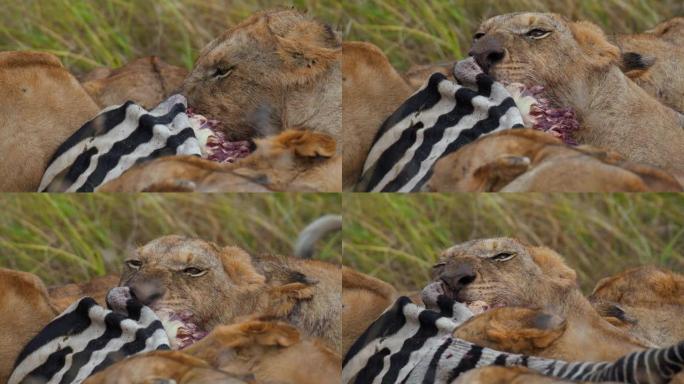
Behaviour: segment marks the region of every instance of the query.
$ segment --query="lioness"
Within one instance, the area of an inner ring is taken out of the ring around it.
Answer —
[[[536,309],[517,307],[503,307],[492,309],[473,317],[453,332],[455,336],[480,345],[503,351],[545,357],[567,361],[608,361],[615,360],[629,352],[643,349],[645,344],[621,337],[607,337],[604,327],[594,327],[598,323],[589,319],[585,322],[577,321],[570,326],[564,318]],[[602,339],[602,343],[596,344],[597,338]]]
[[[26,343],[33,337],[50,321],[57,315],[57,311],[51,306],[46,287],[38,277],[29,273],[0,268],[0,306],[3,310],[0,316],[0,331],[3,335],[0,339],[0,382],[6,383],[12,372],[14,363]]]
[[[572,147],[565,145],[558,139],[546,133],[532,129],[513,129],[483,137],[446,156],[438,161],[434,167],[433,174],[426,185],[426,190],[440,192],[601,192],[621,191],[625,192],[662,191],[682,191],[683,188],[677,180],[662,170],[649,166],[636,164],[626,161],[618,154],[586,146]]]
[[[338,142],[342,141],[341,120],[341,74],[339,60],[341,45],[340,39],[330,27],[290,9],[260,12],[228,30],[204,48],[190,74],[184,82],[183,91],[192,107],[198,112],[210,118],[222,121],[225,131],[231,140],[244,140],[274,134],[286,129],[300,127],[328,134]]]
[[[451,247],[442,253],[432,272],[433,282],[424,289],[422,298],[428,307],[435,304],[437,295],[443,294],[466,304],[489,308],[508,307],[512,306],[542,309],[548,313],[558,316],[567,322],[567,332],[576,333],[569,336],[581,338],[589,325],[593,335],[592,342],[597,344],[610,343],[621,340],[627,345],[655,346],[641,341],[612,325],[600,316],[594,309],[578,288],[575,271],[567,266],[560,255],[548,248],[531,246],[510,238],[494,238],[470,241]]]
[[[648,32],[639,34],[619,35],[615,37],[615,43],[620,49],[623,57],[621,66],[626,75],[644,90],[664,104],[679,112],[684,112],[684,70],[681,64],[684,60],[684,34],[678,39],[673,39],[668,33],[674,34],[677,26],[684,25],[683,18],[677,18],[660,24],[655,28],[659,33]]]
[[[684,339],[684,325],[681,321],[681,315],[684,311],[684,276],[664,269],[652,266],[646,266],[630,269],[616,275],[602,279],[597,284],[589,298],[592,303],[601,314],[613,324],[624,329],[637,336],[650,341],[659,346],[671,345]]]
[[[57,312],[61,313],[69,306],[82,297],[88,296],[94,298],[97,303],[105,303],[105,298],[109,290],[117,285],[120,280],[119,275],[106,275],[108,276],[96,277],[84,283],[79,284],[73,283],[64,285],[52,286],[48,288],[48,293],[51,305],[56,308]]]
[[[684,119],[680,114],[660,103],[627,78],[618,66],[620,55],[619,49],[607,41],[602,31],[594,25],[586,22],[570,22],[557,14],[535,13],[516,13],[493,17],[481,24],[478,30],[470,53],[482,68],[501,81],[544,86],[548,97],[558,106],[573,107],[583,128],[576,135],[579,142],[617,151],[627,159],[635,162],[655,165],[671,171],[679,177],[684,174],[684,129]]]
[[[223,164],[190,156],[165,157],[145,163],[132,168],[119,177],[102,186],[98,191],[105,192],[139,192],[143,191],[156,192],[172,191],[225,192],[261,192],[270,191],[333,192],[341,190],[341,156],[335,154],[336,142],[327,135],[315,132],[300,130],[287,130],[276,135],[256,140],[256,150],[248,156],[232,164]]]
[[[83,124],[97,114],[98,107],[73,76],[63,67],[58,58],[48,53],[28,52],[0,52],[0,132],[0,153],[4,156],[0,168],[0,191],[33,192],[37,190],[41,179],[51,157],[60,145]]]
[[[101,70],[82,84],[84,88],[98,104],[102,108],[114,105],[119,105],[131,100],[149,110],[153,109],[161,102],[179,89],[188,73],[186,69],[167,64],[157,57],[152,56],[135,60],[118,69],[106,71]]]
[[[206,361],[177,351],[154,351],[125,359],[91,376],[83,382],[87,384],[151,383],[200,384],[256,384],[252,381],[247,381],[211,367]]]
[[[412,89],[392,66],[387,58],[380,49],[370,43],[358,42],[344,42],[342,52],[342,69],[343,77],[342,94],[343,106],[342,121],[345,133],[342,144],[343,156],[343,189],[351,189],[356,183],[361,174],[365,160],[371,147],[372,142],[383,121],[412,93]]]
[[[247,375],[252,374],[258,383],[307,384],[325,383],[338,384],[341,379],[341,357],[314,338],[300,338],[300,332],[292,326],[277,322],[248,321],[238,324],[218,326],[205,338],[183,351],[208,362],[213,366],[235,375]],[[302,361],[306,361],[306,369],[302,369]]]
[[[321,337],[336,350],[340,351],[341,341],[340,317],[341,311],[341,281],[339,267],[315,260],[301,260],[292,258],[280,260],[274,257],[253,257],[238,247],[221,247],[205,241],[178,236],[164,236],[139,248],[128,257],[119,285],[129,287],[138,299],[158,312],[181,314],[184,319],[207,332],[221,324],[231,323],[244,316],[264,317],[284,320],[298,327],[307,335]]]
[[[381,315],[392,304],[398,295],[394,287],[378,279],[343,266],[342,271],[342,301],[343,305],[342,316],[342,352],[346,353],[359,336],[367,329],[369,325]]]

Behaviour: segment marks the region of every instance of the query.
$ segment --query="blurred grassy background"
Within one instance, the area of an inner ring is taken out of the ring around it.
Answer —
[[[515,11],[556,11],[574,19],[591,20],[613,33],[642,31],[665,19],[684,14],[684,3],[680,0],[394,0],[288,0],[157,0],[0,0],[0,50],[34,49],[48,51],[58,55],[68,67],[78,74],[98,66],[118,67],[133,58],[155,54],[167,62],[190,68],[199,50],[212,38],[257,10],[277,6],[293,6],[333,25],[346,39],[371,41],[383,49],[398,68],[407,69],[411,64],[432,62],[461,57],[468,50],[474,30],[481,21],[493,15]]]
[[[300,231],[310,222],[324,214],[341,212],[341,200],[338,194],[290,194],[90,194],[68,195],[28,194],[0,194],[0,267],[10,268],[37,273],[48,285],[83,281],[91,277],[118,271],[127,251],[162,235],[177,234],[197,237],[224,245],[236,244],[255,254],[268,253],[291,256],[295,239]],[[315,258],[338,262],[341,255],[341,233],[335,233],[319,242]]]
[[[559,252],[577,272],[583,290],[588,293],[599,279],[619,272],[629,267],[646,264],[660,265],[684,273],[684,194],[525,194],[421,194],[411,195],[389,194],[346,194],[344,198],[343,263],[391,283],[401,290],[412,290],[422,288],[429,279],[429,270],[441,251],[454,244],[473,239],[503,236],[515,237],[534,245],[545,245]]]

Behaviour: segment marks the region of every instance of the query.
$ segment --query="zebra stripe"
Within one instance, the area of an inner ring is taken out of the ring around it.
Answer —
[[[511,96],[502,84],[496,82],[488,75],[481,73],[476,76],[477,91],[455,83],[439,73],[434,73],[422,88],[413,95],[395,112],[384,122],[375,138],[364,165],[362,176],[357,186],[357,190],[368,191],[393,191],[406,192],[419,191],[431,175],[432,166],[442,157],[475,140],[482,135],[507,129],[524,126],[522,117]]]
[[[86,297],[73,304],[50,323],[23,348],[14,365],[14,369],[8,383],[13,384],[38,382],[48,384],[79,384],[95,373],[126,357],[142,352],[170,348],[168,337],[160,321],[151,309],[132,299],[126,302],[125,313],[116,312],[100,307],[92,298]]]
[[[452,336],[454,330],[472,314],[464,306],[455,304],[445,311],[439,312],[417,306],[405,297],[401,297],[371,325],[353,345],[343,360],[342,382],[358,384],[381,383],[385,384],[400,383],[450,383],[463,373],[473,368],[491,365],[508,366],[526,366],[544,375],[570,381],[599,382],[621,382],[633,384],[658,384],[667,382],[684,368],[684,342],[667,348],[653,349],[631,353],[613,362],[571,362],[502,352],[476,345]],[[446,308],[443,302],[439,307]],[[452,313],[453,317],[444,314]]]
[[[136,164],[159,157],[173,155],[201,155],[200,145],[186,113],[186,99],[180,95],[174,95],[149,112],[140,106],[130,102],[106,109],[93,119],[84,125],[63,143],[54,154],[42,178],[39,191],[60,192],[91,192],[107,182],[118,177],[124,172]]]

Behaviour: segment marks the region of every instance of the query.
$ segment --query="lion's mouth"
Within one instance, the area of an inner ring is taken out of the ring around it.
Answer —
[[[232,163],[249,155],[253,149],[252,143],[246,140],[240,141],[230,141],[221,128],[221,121],[210,119],[202,115],[193,112],[192,108],[188,108],[186,112],[196,136],[200,143],[203,158],[220,163]]]
[[[168,309],[162,309],[152,308],[162,323],[171,343],[173,349],[181,350],[191,345],[205,337],[208,333],[199,323],[192,311],[187,310],[175,311]]]
[[[191,310],[176,310],[168,308],[158,301],[147,305],[157,316],[161,322],[168,336],[172,349],[183,349],[191,345],[205,337],[209,333],[201,326],[201,322],[197,318]],[[111,288],[106,297],[107,304],[113,311],[124,314],[128,314],[128,303],[135,298],[130,288],[126,286]]]
[[[532,84],[509,81],[505,79],[500,79],[493,75],[491,69],[487,72],[483,71],[474,58],[470,57],[456,63],[453,70],[454,77],[462,84],[466,86],[473,86],[477,83],[476,78],[478,74],[487,73],[506,88],[511,95],[522,115],[525,127],[543,131],[561,139],[565,143],[571,145],[578,145],[573,136],[579,130],[580,125],[574,110],[569,107],[559,107],[553,102],[544,86],[540,84]]]
[[[464,304],[475,316],[486,312],[495,308],[505,307],[505,303],[489,303],[486,301],[479,299],[470,299],[462,296],[461,292],[456,292],[449,287],[442,281],[436,281],[431,283],[422,290],[421,294],[421,298],[426,307],[427,308],[436,309],[439,307],[438,300],[440,296],[445,296],[450,299]]]

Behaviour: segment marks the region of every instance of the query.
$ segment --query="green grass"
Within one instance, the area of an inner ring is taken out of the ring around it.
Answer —
[[[577,272],[583,289],[588,292],[600,278],[617,273],[629,267],[647,264],[660,265],[684,273],[684,194],[456,194],[448,195],[426,194],[409,195],[387,194],[348,194],[344,198],[343,262],[361,271],[378,277],[395,285],[399,289],[410,290],[422,287],[428,281],[430,268],[442,250],[454,244],[472,239],[502,236],[515,237],[535,245],[545,245],[558,251]]]
[[[426,63],[461,57],[467,52],[474,30],[481,21],[493,15],[515,11],[555,11],[574,19],[592,20],[611,33],[642,31],[667,18],[684,14],[684,4],[679,0],[390,0],[288,0],[157,0],[0,0],[0,50],[21,50],[30,49],[48,51],[58,55],[71,70],[78,74],[99,66],[118,67],[134,58],[155,54],[168,62],[190,68],[200,49],[211,39],[257,10],[278,6],[293,6],[333,25],[347,40],[367,40],[383,48],[397,68],[404,69],[415,63]]]
[[[236,244],[255,254],[269,253],[283,255],[291,255],[293,244],[299,231],[311,221],[324,214],[341,212],[340,196],[333,194],[100,194],[78,195],[0,194],[0,267],[16,269],[37,273],[47,284],[58,284],[75,281],[83,281],[91,277],[119,271],[122,260],[130,249],[166,234],[178,234],[202,238],[224,245]],[[317,259],[339,262],[341,254],[341,234],[327,236],[317,246]]]

